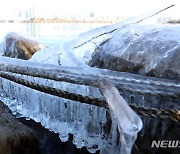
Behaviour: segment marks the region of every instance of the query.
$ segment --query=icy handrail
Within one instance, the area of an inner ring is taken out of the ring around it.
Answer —
[[[109,105],[112,117],[112,120],[115,119],[116,121],[114,121],[113,124],[117,121],[120,134],[121,147],[120,148],[121,153],[127,153],[127,154],[131,152],[132,146],[134,143],[136,139],[138,131],[142,128],[142,124],[141,120],[132,110],[126,103],[123,98],[119,95],[118,91],[114,86],[107,83],[103,81],[102,84],[100,81],[100,87]],[[113,118],[114,115],[115,118]]]
[[[119,92],[114,86],[107,82],[103,80],[101,80],[99,81],[101,90],[107,101],[111,112],[111,116],[115,123],[117,122],[119,131],[120,133],[120,138],[121,146],[120,148],[121,154],[130,154],[131,152],[132,147],[137,137],[137,133],[141,130],[143,126],[141,118],[129,107],[127,103],[119,93]]]
[[[31,76],[44,78],[59,81],[63,81],[78,84],[97,87],[97,77],[105,78],[107,79],[117,87],[121,89],[126,86],[131,91],[135,91],[131,87],[136,87],[135,90],[136,91],[142,92],[145,86],[146,88],[146,93],[151,93],[153,87],[153,92],[155,95],[159,95],[159,92],[166,95],[171,96],[175,96],[179,95],[179,87],[180,85],[178,81],[168,80],[148,77],[126,73],[116,72],[108,70],[103,70],[95,68],[86,71],[82,69],[77,68],[65,67],[47,64],[34,63],[32,62],[20,60],[9,58],[0,57],[0,70],[3,71],[18,73]]]
[[[17,69],[19,70],[21,69],[25,72],[21,74],[23,74],[28,71],[25,70],[28,69],[33,69],[37,71],[40,69],[43,71],[53,71],[57,73],[57,74],[62,72],[67,73],[72,73],[78,75],[101,75],[105,77],[109,77],[108,76],[113,79],[117,79],[122,77],[125,78],[129,78],[126,80],[135,80],[138,82],[140,81],[145,83],[146,82],[154,82],[152,83],[156,85],[160,84],[167,85],[169,82],[169,86],[173,86],[180,87],[180,85],[179,81],[166,79],[160,78],[151,77],[135,74],[124,72],[119,72],[105,69],[93,68],[84,69],[76,67],[59,66],[51,64],[47,64],[35,62],[33,62],[25,60],[17,59],[6,57],[0,56],[0,70],[3,71],[7,71],[6,67],[7,68]],[[32,76],[34,75],[29,75]]]

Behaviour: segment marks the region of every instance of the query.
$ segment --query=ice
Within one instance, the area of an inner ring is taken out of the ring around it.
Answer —
[[[46,48],[35,53],[29,61],[35,62],[39,62],[49,64],[59,65],[58,59],[60,52],[61,46],[59,45],[53,45],[55,44],[51,45],[48,47],[46,47]]]
[[[114,151],[119,153],[124,147],[124,145],[128,141],[124,141],[122,137],[125,136],[127,139],[127,132],[131,137],[128,142],[129,150],[130,151],[133,145],[129,145],[134,143],[135,137],[135,131],[138,132],[141,126],[137,125],[138,128],[136,128],[136,121],[138,122],[139,119],[134,119],[135,114],[131,110],[129,114],[129,108],[123,114],[123,118],[129,123],[118,125],[120,132],[120,137],[121,145],[117,140],[119,133],[117,129],[117,125],[116,118],[111,117],[113,122],[110,124],[108,119],[107,110],[103,108],[91,105],[84,104],[62,98],[60,98],[31,89],[1,78],[0,80],[0,84],[1,100],[6,103],[13,112],[17,117],[22,117],[31,118],[40,123],[46,128],[58,133],[60,138],[63,142],[67,141],[69,137],[69,133],[74,135],[73,142],[77,148],[82,148],[84,145],[92,154],[98,150],[105,152],[110,152]],[[50,80],[44,79],[35,78],[24,75],[15,75],[24,79],[41,84],[49,86],[54,87],[67,91],[97,98],[102,98],[102,96],[98,89],[94,87],[89,87],[81,85],[77,85],[63,82],[58,82]],[[108,96],[106,92],[104,97],[108,97],[107,100],[109,100],[110,96],[108,91]],[[127,129],[134,126],[135,129],[137,130]],[[125,117],[131,113],[132,117]],[[116,111],[114,115],[117,116]],[[109,89],[113,91],[115,89]],[[120,96],[117,96],[119,100]],[[126,149],[122,151],[126,151]],[[127,107],[128,105],[124,106]]]
[[[20,85],[9,81],[4,79],[0,79],[0,84],[1,100],[6,103],[13,112],[13,113],[19,117],[24,117],[31,118],[40,123],[46,128],[58,133],[60,138],[63,142],[67,141],[69,137],[69,133],[74,134],[73,142],[78,148],[82,148],[84,146],[92,153],[96,152],[97,150],[102,149],[107,139],[103,137],[109,135],[104,132],[104,128],[106,124],[106,109],[94,106],[83,104],[69,100],[57,97],[42,93],[37,91]],[[76,90],[75,88],[70,89],[70,85],[62,84],[63,88],[67,90]],[[83,86],[78,89],[84,90],[83,94],[89,95],[89,91]],[[47,81],[38,81],[41,83],[46,82],[49,86],[51,81],[45,82]],[[33,79],[28,77],[30,81],[37,81],[37,79]],[[22,78],[26,78],[23,75]]]
[[[119,93],[119,91],[112,85],[105,81],[100,81],[101,89],[108,103],[111,113],[112,120],[117,121],[118,126],[120,134],[120,140],[121,144],[120,151],[121,154],[130,154],[131,152],[132,147],[137,137],[137,133],[142,129],[142,121],[138,115],[129,107],[127,103]]]
[[[83,68],[84,67],[88,67],[82,60],[82,59],[74,55],[73,48],[73,41],[70,41],[75,37],[67,37],[69,38],[65,38],[65,40],[58,40],[60,41],[48,39],[41,41],[46,43],[46,48],[35,53],[29,61],[36,62],[38,62],[50,64],[59,65],[71,67],[79,67]],[[49,43],[46,42],[49,40]],[[55,43],[50,43],[53,42]]]
[[[108,40],[112,38],[113,35],[116,30],[120,30],[130,25],[133,25],[143,21],[144,20],[151,17],[155,14],[161,13],[158,11],[160,10],[156,11],[137,16],[138,17],[133,17],[119,23],[94,29],[83,33],[78,36],[68,37],[64,39],[66,40],[59,39],[59,43],[56,38],[56,44],[51,45],[47,40],[46,38],[46,44],[48,44],[48,48],[45,49],[40,51],[33,55],[30,61],[48,63],[57,65],[68,66],[74,67],[79,66],[87,68],[88,67],[86,64],[90,59],[94,51],[102,44]],[[53,41],[51,38],[50,42]]]
[[[98,51],[98,47],[105,42],[113,37],[114,32],[121,29],[125,28],[130,25],[134,25],[144,21],[145,20],[152,17],[156,14],[160,13],[161,11],[157,10],[159,11],[156,11],[148,13],[127,19],[127,20],[120,22],[116,24],[111,25],[98,28],[85,32],[81,34],[75,39],[72,41],[71,42],[72,46],[74,46],[73,48],[73,52],[76,57],[78,57],[78,59],[83,59],[83,62],[86,63],[90,60],[91,57],[93,52],[97,49]]]
[[[128,106],[124,101],[117,90],[113,86],[106,83],[102,84],[102,90],[104,90],[104,94],[109,103],[113,101],[113,103],[109,105],[111,110],[112,124],[109,124],[107,117],[107,110],[99,107],[84,104],[61,98],[60,98],[43,93],[37,91],[3,79],[0,79],[0,92],[4,102],[6,102],[15,115],[34,119],[35,121],[40,122],[45,127],[55,132],[59,133],[59,136],[62,141],[67,141],[70,132],[74,135],[74,143],[78,148],[85,146],[92,153],[99,150],[103,153],[109,153],[130,152],[138,131],[141,129],[141,123],[137,116]],[[4,58],[0,57],[0,63],[6,65],[10,64],[16,67],[19,65],[30,67],[40,68],[44,68],[47,70],[59,69],[60,71],[68,71],[81,76],[82,74],[87,75],[93,74],[98,76],[116,80],[123,78],[127,78],[128,81],[132,81],[136,83],[138,88],[138,83],[142,82],[148,85],[150,81],[138,76],[133,78],[134,75],[115,72],[108,70],[99,70],[95,68],[91,71],[76,68],[60,67],[53,65],[48,65],[13,59]],[[87,96],[91,96],[95,98],[102,98],[102,96],[97,88],[80,85],[72,84],[64,82],[60,82],[23,75],[18,75],[20,78],[52,87],[53,87],[70,92]],[[177,107],[178,102],[168,102],[167,100],[159,102],[157,97],[153,96],[133,94],[127,91],[121,92],[126,101],[138,105],[146,105],[165,109],[171,107]],[[155,134],[157,126],[154,122],[150,133]],[[162,79],[160,82],[156,82],[152,77],[151,82],[154,81],[154,84],[165,84]],[[179,84],[174,84],[169,81],[168,84],[179,88]],[[127,121],[120,120],[118,114],[120,112],[121,117]],[[117,122],[120,129],[120,136],[117,127]],[[113,93],[115,93],[115,98],[111,97]],[[164,126],[163,133],[167,129]],[[119,108],[120,103],[123,108]],[[115,109],[113,110],[114,106],[110,106],[115,104]],[[147,120],[146,126],[149,125]],[[132,129],[136,127],[136,131]],[[125,143],[128,143],[126,147]],[[117,108],[119,112],[117,112]]]
[[[39,43],[40,42],[36,39],[38,38],[33,38],[32,36],[28,36],[15,32],[8,32],[5,36],[4,34],[2,41],[0,38],[0,55],[5,55],[11,57],[17,58],[19,54],[18,53],[18,48],[21,46],[22,49],[22,46],[25,47],[26,45],[26,43],[30,45],[35,51],[32,52],[35,52],[36,51],[44,48],[44,45]],[[25,44],[22,45],[22,42],[26,41],[25,46],[23,45]],[[21,43],[21,44],[19,43],[20,41]]]
[[[21,116],[34,119],[35,121],[40,122],[45,127],[59,134],[60,139],[64,142],[68,140],[70,133],[74,135],[73,142],[78,148],[85,146],[91,153],[95,153],[99,149],[103,154],[108,153],[130,153],[137,136],[137,134],[142,128],[142,122],[138,115],[130,108],[114,86],[106,82],[102,81],[100,86],[101,90],[109,105],[111,116],[109,118],[109,111],[103,108],[91,105],[83,104],[82,103],[57,97],[34,90],[12,82],[5,79],[0,78],[0,86],[1,100],[6,103],[16,116],[20,117]],[[146,15],[131,19],[125,21],[111,26],[99,28],[82,34],[73,40],[69,40],[49,45],[45,49],[34,54],[31,60],[26,62],[18,61],[18,65],[30,66],[40,68],[44,68],[44,64],[38,64],[37,67],[35,62],[48,63],[54,65],[46,65],[46,69],[57,69],[58,65],[76,67],[76,68],[70,70],[82,76],[84,72],[95,75],[99,74],[102,76],[107,77],[110,79],[122,78],[115,73],[109,74],[107,70],[101,71],[95,68],[90,68],[85,64],[89,59],[94,51],[103,43],[112,37],[114,31],[131,24],[135,24],[155,13],[151,13]],[[24,76],[20,76],[22,78],[45,85],[58,88],[64,90],[78,94],[99,98],[103,97],[97,88],[77,85],[63,82],[59,82],[48,80]],[[11,60],[0,58],[0,61],[6,64]],[[144,97],[140,96],[142,105],[146,104]],[[62,70],[68,71],[68,67],[62,68]],[[16,59],[14,62],[10,62],[12,65],[17,63]],[[133,80],[133,78],[128,78],[129,80]],[[35,63],[31,63],[32,60]]]
[[[58,65],[69,66],[73,66],[74,63],[71,63],[72,60],[68,57],[66,52],[70,51],[69,50],[65,50],[64,47],[65,44],[69,42],[75,38],[75,36],[68,36],[70,37],[56,38],[39,38],[40,42],[42,42],[46,47],[46,48],[39,51],[35,53],[29,61],[35,62],[39,62],[44,63]],[[58,58],[61,57],[61,59]]]
[[[66,66],[70,66],[82,68],[85,67],[89,67],[84,63],[83,63],[81,58],[79,58],[76,56],[75,55],[73,51],[73,43],[71,42],[66,42],[63,46],[63,50],[62,54],[59,58],[59,60],[61,64],[61,65]]]

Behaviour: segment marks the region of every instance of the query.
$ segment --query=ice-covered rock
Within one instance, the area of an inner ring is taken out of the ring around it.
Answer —
[[[102,85],[103,93],[109,104],[112,117],[112,125],[109,119],[108,112],[106,109],[92,105],[82,104],[79,102],[53,96],[23,86],[4,79],[0,79],[0,85],[1,99],[7,104],[14,114],[24,116],[28,118],[31,118],[38,122],[41,122],[43,126],[55,132],[59,133],[59,136],[62,141],[67,141],[70,133],[74,135],[73,140],[74,144],[79,148],[86,146],[89,151],[93,153],[99,150],[104,154],[105,152],[110,153],[130,153],[138,132],[142,129],[142,121],[127,104],[123,98],[119,94],[118,90],[112,86]],[[142,18],[130,20],[108,27],[105,27],[90,31],[81,35],[75,40],[52,46],[35,54],[31,60],[32,61],[48,63],[69,66],[84,67],[86,62],[88,62],[94,52],[96,58],[92,58],[98,62],[99,58],[106,57],[106,52],[112,54],[117,45],[119,48],[119,43],[124,47],[123,51],[131,45],[130,28],[134,26],[139,27],[135,24],[139,22]],[[52,87],[55,87],[69,92],[96,97],[101,97],[97,88],[89,87],[66,83],[61,83],[49,80],[36,78],[20,75],[20,77],[28,80]],[[133,34],[137,37],[140,35],[145,35],[147,31],[151,32],[153,27],[142,26],[147,28],[137,31],[133,29]],[[96,69],[90,69],[87,67],[88,72],[90,72],[95,75]],[[149,34],[149,41],[157,33]],[[123,41],[124,37],[127,38],[124,42],[117,42],[118,39]],[[80,69],[78,70],[82,76],[84,70]],[[119,35],[119,33],[123,33],[125,35]],[[117,128],[117,123],[118,123],[119,132]],[[143,101],[144,104],[144,96],[142,96]],[[112,45],[109,43],[113,40]],[[106,47],[111,51],[107,51]],[[115,63],[112,60],[111,63]]]
[[[120,29],[113,33],[113,37],[95,49],[92,58],[89,62],[89,66],[109,69],[117,71],[128,72],[145,75],[163,78],[174,79],[180,79],[180,40],[180,26],[161,26],[143,25],[135,24],[133,25],[129,25],[121,29]]]
[[[12,32],[10,32],[5,36],[3,41],[2,42],[0,46],[1,54],[2,56],[6,56],[8,57],[22,59],[26,60],[31,58],[34,53],[43,48],[45,47],[40,43],[34,39],[26,36],[24,36],[18,33]]]
[[[64,39],[59,38],[59,40],[53,39],[49,39],[47,38],[41,42],[44,42],[45,40],[47,48],[45,48],[35,53],[30,60],[30,61],[34,62],[38,62],[51,64],[65,66],[81,67],[84,63],[82,63],[80,58],[76,57],[75,56],[72,50],[73,46],[73,42],[72,39],[74,39],[74,36],[69,36],[71,37],[62,38]]]
[[[143,21],[144,20],[148,18],[154,16],[152,15],[157,14],[157,12],[151,12],[146,14],[145,14],[125,20],[125,21],[115,24],[101,27],[93,29],[89,31],[82,33],[78,36],[71,36],[63,39],[59,38],[59,42],[56,42],[56,45],[51,45],[50,42],[54,41],[51,39],[52,40],[47,39],[48,43],[49,44],[47,49],[43,50],[42,50],[36,54],[35,53],[31,59],[31,61],[47,63],[58,65],[66,66],[87,67],[86,63],[88,63],[91,58],[92,55],[96,49],[96,48],[100,46],[106,42],[112,37],[114,32],[125,27],[129,25],[133,25]],[[160,11],[158,9],[158,13],[162,11]]]
[[[61,53],[61,46],[58,44],[54,45],[51,45],[35,53],[29,60],[29,61],[36,62],[44,63],[49,64],[60,65],[60,63],[59,58],[58,58]]]
[[[42,62],[46,62],[52,64],[66,66],[80,67],[84,68],[85,67],[89,67],[86,65],[90,60],[95,50],[110,40],[118,30],[122,30],[122,29],[127,27],[130,25],[134,25],[145,20],[146,19],[151,17],[161,12],[163,10],[159,11],[160,10],[152,12],[146,14],[140,15],[136,17],[130,18],[126,20],[116,24],[101,27],[93,29],[89,31],[82,33],[78,36],[67,39],[66,37],[64,41],[60,40],[54,45],[53,46],[49,45],[47,49],[41,51],[34,55],[31,59],[31,61]]]

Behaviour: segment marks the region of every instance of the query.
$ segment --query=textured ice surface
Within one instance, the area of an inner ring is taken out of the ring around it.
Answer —
[[[48,47],[47,49],[41,51],[33,56],[31,60],[33,61],[46,62],[47,60],[47,63],[59,65],[60,64],[64,66],[77,66],[81,65],[85,66],[84,64],[88,62],[91,58],[92,54],[96,48],[111,38],[113,35],[114,30],[120,29],[125,27],[128,25],[132,25],[137,23],[143,19],[145,19],[151,16],[155,13],[155,11],[150,13],[149,13],[128,19],[122,22],[115,24],[94,29],[83,33],[78,36],[68,37],[63,40],[59,38],[59,43],[57,40],[56,45],[50,46],[52,45],[48,42],[48,38],[46,41],[47,44],[49,44]],[[53,41],[49,40],[49,42]]]
[[[14,58],[24,59],[26,60],[30,58],[35,52],[44,48],[44,45],[40,43],[39,43],[37,39],[29,36],[24,35],[14,32],[8,32],[4,37],[2,41],[0,41],[0,50],[1,55]]]
[[[94,53],[89,63],[90,66],[114,70],[114,71],[131,72],[137,74],[152,76],[160,78],[165,78],[178,80],[180,73],[179,64],[180,66],[180,55],[179,57],[180,44],[179,39],[180,41],[180,26],[176,25],[143,25],[138,24],[134,25],[130,25],[116,31],[111,39],[107,42],[102,45],[96,50],[94,50]]]
[[[70,133],[74,135],[73,141],[75,145],[79,148],[85,146],[92,153],[96,152],[97,150],[101,150],[101,153],[109,153],[113,152],[118,153],[122,151],[129,153],[136,138],[137,132],[141,129],[142,125],[141,121],[137,115],[130,109],[126,103],[119,94],[113,87],[107,87],[102,84],[102,88],[105,88],[104,94],[108,102],[116,101],[115,106],[117,110],[114,110],[113,104],[109,104],[110,108],[113,113],[111,113],[115,118],[112,117],[112,125],[111,122],[111,118],[108,111],[103,108],[91,105],[84,104],[77,102],[65,99],[42,93],[37,91],[20,85],[12,82],[5,79],[0,79],[0,86],[1,100],[6,103],[16,116],[21,116],[34,119],[36,122],[40,122],[45,127],[55,132],[59,133],[60,141],[67,141]],[[56,82],[49,80],[29,77],[20,75],[20,77],[25,79],[45,85],[58,88],[67,91],[83,95],[97,98],[101,98],[102,96],[97,88],[89,87],[62,82]],[[112,94],[114,91],[117,96],[115,98],[112,98]],[[123,109],[119,108],[119,105],[122,105]],[[117,128],[117,123],[118,123],[119,132]],[[119,116],[119,111],[122,113]],[[126,121],[122,121],[123,118]],[[125,141],[124,136],[126,139]],[[121,142],[117,141],[120,140]]]
[[[74,135],[74,144],[80,148],[84,146],[92,153],[101,150],[101,153],[130,153],[133,144],[136,138],[137,133],[141,130],[142,126],[141,120],[129,107],[114,87],[107,85],[102,85],[103,92],[109,104],[112,117],[112,125],[107,110],[99,107],[88,105],[57,97],[42,93],[9,81],[0,78],[0,85],[1,99],[6,103],[16,116],[23,116],[34,119],[35,121],[40,122],[45,127],[55,132],[59,133],[59,136],[62,141],[67,141],[69,132]],[[79,66],[88,60],[91,55],[98,46],[112,37],[112,31],[115,29],[119,29],[127,25],[136,23],[142,19],[147,17],[153,13],[150,14],[127,20],[118,24],[107,27],[99,28],[82,34],[72,41],[67,41],[57,44],[53,44],[43,51],[41,51],[32,57],[31,61],[46,62],[57,65],[59,64],[66,66]],[[79,86],[63,83],[52,83],[40,80],[40,83],[44,82],[53,86],[78,93],[95,97],[101,96],[98,90]],[[90,72],[96,74],[98,70],[94,69],[86,70]],[[75,70],[81,73],[81,69]],[[35,80],[37,79],[31,78],[27,80]],[[55,57],[59,54],[60,58]],[[122,106],[122,108],[118,106]]]
[[[65,43],[68,42],[74,38],[74,36],[68,36],[70,37],[56,38],[40,38],[40,43],[41,41],[44,45],[45,43],[46,48],[35,53],[31,59],[30,60],[30,61],[37,62],[46,63],[51,64],[68,66],[70,64],[66,61],[69,60],[70,62],[69,58],[68,58],[63,46],[64,46]],[[59,56],[63,57],[63,59],[65,62],[59,60]]]
[[[137,133],[142,129],[142,121],[138,115],[129,107],[127,103],[119,93],[119,92],[114,86],[110,84],[105,81],[101,81],[101,89],[107,101],[111,112],[111,116],[114,124],[115,123],[117,122],[120,134],[120,140],[121,144],[120,151],[121,154],[130,154],[131,152],[132,147],[137,137]]]
[[[55,132],[59,133],[59,136],[62,141],[67,141],[70,133],[74,135],[74,139],[73,141],[75,145],[79,148],[86,146],[89,151],[93,153],[99,149],[103,149],[103,147],[109,135],[104,129],[107,124],[107,121],[106,117],[107,111],[103,108],[98,107],[84,104],[77,102],[72,101],[42,93],[20,85],[9,81],[4,79],[0,79],[0,86],[1,100],[5,102],[13,112],[17,116],[21,116],[34,119],[36,122],[40,122],[45,127]],[[86,95],[98,95],[98,92],[92,93],[94,91],[90,91],[83,86],[78,88],[77,90],[70,85],[66,84],[62,84],[61,87],[63,89],[76,91],[76,93],[80,93],[80,91],[84,91],[83,94]],[[49,85],[52,83],[40,80],[40,82],[45,82]],[[27,79],[30,80],[37,80],[35,79]],[[56,86],[60,87],[60,84]]]
[[[42,93],[37,91],[20,85],[12,82],[5,79],[0,79],[0,86],[1,100],[6,103],[16,116],[22,116],[28,118],[26,119],[33,118],[36,122],[40,122],[43,126],[55,132],[59,133],[60,141],[67,141],[70,133],[74,135],[73,143],[79,148],[85,146],[89,151],[93,153],[99,150],[103,153],[120,153],[118,152],[130,153],[133,144],[136,138],[138,131],[142,128],[142,124],[141,120],[130,108],[125,101],[119,94],[116,88],[108,84],[101,84],[102,91],[107,100],[108,101],[111,113],[111,117],[106,109],[99,107],[91,105],[84,104],[77,102],[65,99]],[[30,81],[35,82],[52,87],[79,94],[86,96],[89,96],[97,98],[102,98],[100,91],[96,88],[62,82],[57,82],[49,80],[29,77],[28,76],[18,75],[19,76]],[[112,125],[111,122],[111,118],[112,120]]]

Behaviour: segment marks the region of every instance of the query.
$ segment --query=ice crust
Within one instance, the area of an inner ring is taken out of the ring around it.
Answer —
[[[107,101],[109,106],[112,119],[112,123],[117,123],[120,135],[120,142],[121,144],[120,149],[120,153],[123,154],[130,154],[131,152],[132,147],[137,137],[137,133],[141,130],[143,126],[142,121],[138,115],[131,109],[127,103],[119,93],[119,91],[112,85],[106,81],[100,81],[102,93],[103,93]]]
[[[0,84],[1,100],[6,103],[13,112],[17,117],[26,117],[27,119],[32,118],[37,122],[41,122],[44,127],[50,129],[50,130],[58,133],[60,138],[63,142],[67,141],[69,137],[69,133],[74,135],[73,139],[73,143],[75,144],[77,148],[81,148],[84,146],[90,151],[88,152],[94,153],[98,150],[103,149],[107,139],[110,133],[105,132],[105,128],[107,124],[107,110],[103,108],[84,104],[46,94],[37,91],[20,85],[12,82],[5,79],[0,79]],[[86,87],[83,86],[78,88],[84,91],[83,94],[88,95],[98,95],[97,90],[94,94],[93,91],[89,91]],[[68,91],[75,91],[72,85],[66,84],[60,84],[56,86],[66,89]],[[42,81],[47,83],[47,85],[53,84],[47,81]],[[38,79],[27,79],[34,81]],[[118,146],[114,143],[114,147]]]
[[[138,115],[131,109],[113,85],[105,82],[100,83],[101,90],[109,105],[110,111],[110,116],[109,114],[109,110],[95,106],[60,98],[31,89],[4,79],[0,78],[0,86],[1,100],[6,103],[16,116],[21,116],[34,119],[36,122],[40,122],[45,127],[55,132],[59,133],[59,136],[62,141],[67,141],[70,133],[74,135],[73,143],[79,148],[85,146],[91,153],[95,153],[99,149],[102,154],[111,153],[125,153],[129,154],[136,139],[138,133],[142,128],[142,122]],[[96,48],[104,42],[112,37],[114,30],[119,29],[125,26],[138,23],[141,19],[146,18],[155,13],[151,13],[135,18],[129,19],[123,22],[111,26],[107,26],[90,31],[82,34],[73,40],[60,42],[57,44],[52,44],[43,50],[38,52],[29,61],[53,64],[55,68],[58,65],[84,68],[84,70],[95,74],[98,70],[90,68],[85,64],[89,59]],[[69,84],[67,83],[61,83],[24,76],[21,77],[31,81],[35,81],[46,85],[81,94],[96,97],[103,97],[97,88]],[[80,68],[78,72],[82,72]]]
[[[60,139],[64,142],[68,140],[70,133],[74,135],[73,142],[77,148],[81,148],[84,146],[90,151],[88,152],[94,153],[98,150],[100,150],[102,154],[111,152],[118,153],[130,153],[135,140],[139,131],[142,127],[142,123],[139,117],[129,107],[123,98],[119,94],[116,88],[112,86],[105,84],[101,84],[102,91],[109,104],[111,116],[109,114],[109,110],[99,107],[91,105],[84,104],[62,98],[57,97],[34,90],[15,83],[1,78],[0,81],[0,91],[1,95],[0,99],[5,102],[17,117],[26,117],[27,119],[31,118],[40,123],[46,128],[59,134]],[[27,80],[52,87],[82,95],[89,96],[97,98],[101,98],[103,97],[100,92],[97,88],[80,85],[71,84],[63,82],[57,82],[49,80],[29,77],[28,76],[18,75],[20,77]],[[116,94],[115,98],[112,97]],[[121,142],[117,141],[120,140]]]

